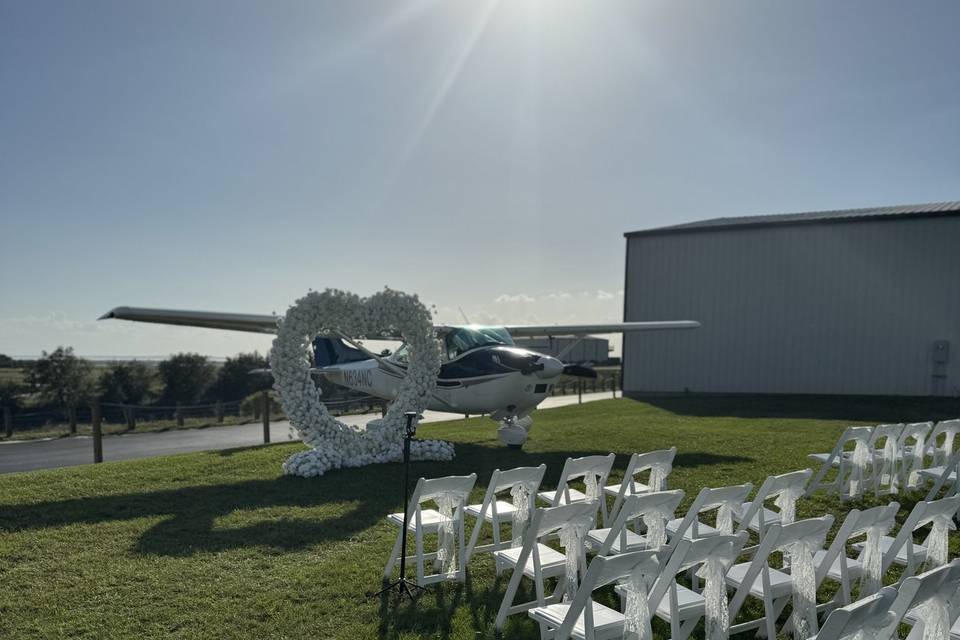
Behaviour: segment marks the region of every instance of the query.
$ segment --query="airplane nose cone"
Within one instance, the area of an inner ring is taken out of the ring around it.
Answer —
[[[543,368],[535,373],[537,376],[545,379],[557,377],[563,372],[563,363],[559,360],[555,358],[547,356],[543,356],[538,360],[538,364],[542,364]]]

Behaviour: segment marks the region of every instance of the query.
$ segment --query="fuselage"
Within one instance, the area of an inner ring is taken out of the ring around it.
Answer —
[[[427,409],[455,413],[487,414],[494,419],[525,416],[547,397],[563,371],[563,363],[554,357],[514,346],[507,332],[493,328],[449,327],[438,336],[443,339],[443,361]],[[381,359],[367,358],[317,367],[334,384],[389,400],[395,398],[403,381],[407,360],[406,349],[402,347],[393,354]]]

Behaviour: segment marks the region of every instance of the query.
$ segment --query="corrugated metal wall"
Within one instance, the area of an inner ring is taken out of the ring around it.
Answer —
[[[624,339],[624,389],[629,392],[803,393],[909,395],[960,395],[960,216],[759,227],[628,237],[625,320],[699,319],[704,326],[694,331],[627,334]],[[938,338],[950,341],[949,363],[939,366],[945,377],[934,378],[933,345]]]

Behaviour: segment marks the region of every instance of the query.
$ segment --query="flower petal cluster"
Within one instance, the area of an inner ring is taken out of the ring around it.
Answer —
[[[440,365],[440,352],[429,311],[415,296],[387,288],[367,298],[339,290],[312,291],[295,302],[280,320],[270,359],[274,385],[288,418],[310,450],[293,454],[283,465],[284,473],[306,477],[319,476],[332,469],[402,460],[405,412],[422,411],[434,389]],[[363,427],[348,425],[333,417],[320,399],[320,393],[311,376],[309,351],[313,338],[318,335],[335,335],[372,339],[385,336],[400,336],[409,347],[409,365],[396,397],[389,407],[385,417],[372,421]],[[453,444],[436,440],[411,442],[411,457],[415,460],[451,460],[454,455]]]

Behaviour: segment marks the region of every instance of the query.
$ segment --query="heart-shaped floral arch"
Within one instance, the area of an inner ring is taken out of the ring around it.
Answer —
[[[328,289],[322,292],[311,292],[295,302],[279,322],[270,357],[274,385],[288,418],[310,450],[294,454],[283,465],[284,473],[306,477],[320,476],[328,470],[401,460],[406,411],[423,411],[434,388],[440,364],[440,354],[429,311],[415,295],[387,289],[366,298],[344,291]],[[330,415],[320,398],[320,393],[311,376],[310,346],[316,335],[341,335],[353,338],[376,338],[386,336],[400,336],[408,346],[409,362],[406,375],[384,418],[375,420],[362,427],[345,424]],[[411,458],[418,460],[451,460],[454,454],[453,445],[447,442],[418,440],[411,443]]]

